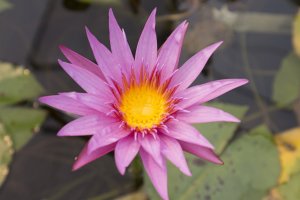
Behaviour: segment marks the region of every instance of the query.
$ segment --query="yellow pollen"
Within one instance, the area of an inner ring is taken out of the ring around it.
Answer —
[[[159,91],[156,87],[147,85],[146,83],[141,85],[131,85],[123,94],[121,98],[120,110],[123,114],[124,121],[131,127],[141,130],[145,129],[149,129],[156,125],[160,124],[163,119],[167,109],[167,102],[162,92]]]

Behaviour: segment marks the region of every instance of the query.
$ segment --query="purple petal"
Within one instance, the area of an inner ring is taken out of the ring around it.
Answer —
[[[197,129],[196,129],[192,126],[183,122],[177,121],[172,121],[174,120],[170,121],[166,124],[168,127],[169,132],[163,131],[163,133],[170,137],[183,141],[199,145],[212,149],[214,149],[213,145],[203,136],[199,133]]]
[[[185,122],[190,123],[199,123],[218,122],[240,122],[240,120],[228,113],[216,108],[205,106],[200,106],[196,105],[188,108],[185,110],[191,111],[187,113],[180,113],[176,115],[176,118]]]
[[[222,165],[223,163],[223,161],[215,154],[213,150],[205,147],[189,143],[184,142],[180,142],[181,146],[183,149],[185,151],[195,155],[196,156],[202,159],[204,159],[213,163]]]
[[[121,72],[122,68],[113,55],[104,45],[99,42],[95,36],[91,33],[87,27],[86,28],[86,33],[91,47],[95,58],[103,73],[107,80],[108,82],[112,79],[119,81],[121,80]]]
[[[156,9],[154,9],[148,19],[143,30],[139,40],[137,46],[135,57],[135,63],[134,65],[136,70],[142,68],[140,67],[145,66],[150,72],[155,65],[157,57],[157,41],[155,29],[155,21]]]
[[[218,42],[207,47],[196,54],[183,64],[183,66],[179,68],[179,69],[174,75],[170,84],[171,88],[172,87],[179,84],[178,90],[182,90],[190,86],[192,83],[198,76],[200,74],[206,63],[212,54],[222,43],[223,42]]]
[[[99,94],[103,93],[110,94],[110,91],[106,84],[97,76],[89,71],[75,65],[64,62],[60,60],[58,60],[58,61],[61,66],[69,75],[75,81],[83,88],[86,92],[94,94]]]
[[[107,100],[102,98],[96,95],[87,93],[73,93],[74,98],[83,104],[89,107],[102,113],[107,113],[111,110],[113,109],[108,106],[108,102],[103,100]],[[62,93],[63,96],[66,93]],[[108,95],[107,97],[109,97]]]
[[[132,135],[129,135],[129,136],[118,141],[116,146],[115,149],[115,159],[116,165],[119,171],[123,176],[124,174],[126,169],[135,157],[137,154],[140,148],[140,146],[139,142],[136,141]]]
[[[104,76],[103,74],[97,65],[79,54],[66,47],[61,45],[60,48],[62,52],[69,61],[73,64],[77,66],[85,69],[95,74],[99,77],[104,80]]]
[[[167,136],[161,135],[160,135],[162,150],[161,150],[163,155],[168,159],[185,174],[188,176],[191,176],[191,173],[188,166],[186,161],[181,147],[177,140]]]
[[[161,154],[160,143],[159,138],[154,139],[154,137],[150,134],[146,134],[144,137],[139,134],[139,138],[138,138],[140,143],[142,147],[148,154],[152,156],[152,158],[156,161],[158,165],[162,166],[163,164],[163,158]]]
[[[60,136],[78,136],[89,135],[93,135],[102,131],[104,128],[113,123],[116,122],[116,119],[103,115],[97,114],[99,115],[92,115],[81,117],[75,120],[74,120],[67,124],[61,129],[60,130],[57,135]]]
[[[112,52],[115,57],[118,58],[122,68],[123,68],[128,72],[126,73],[130,72],[130,70],[134,60],[132,53],[126,38],[125,34],[121,29],[118,24],[113,13],[112,9],[110,9],[109,12],[109,25],[110,43]]]
[[[88,152],[90,153],[101,147],[114,143],[118,141],[123,138],[127,137],[127,136],[132,133],[122,128],[119,128],[119,125],[111,125],[101,129],[102,130],[93,135],[89,142],[88,147]]]
[[[193,105],[203,103],[218,97],[227,92],[245,84],[249,81],[245,79],[224,79],[222,80],[212,81],[204,84],[195,86],[187,89],[183,91],[181,91],[174,96],[179,97],[183,97],[186,98],[177,105],[182,108],[186,108]]]
[[[88,146],[87,148],[88,145],[85,145],[85,146],[79,155],[74,164],[72,169],[73,171],[77,170],[83,166],[98,158],[99,158],[108,153],[114,150],[114,149],[116,145],[115,143],[113,144],[112,144],[99,148],[93,152],[89,154],[87,150]]]
[[[46,96],[39,98],[39,101],[50,106],[60,110],[78,115],[82,116],[86,115],[95,114],[99,112],[89,107],[74,99],[67,96],[61,95],[53,95],[51,96]]]
[[[168,197],[168,191],[167,174],[167,170],[165,164],[165,162],[162,163],[164,163],[163,167],[160,167],[153,159],[149,154],[142,149],[140,151],[140,155],[145,169],[149,177],[157,192],[158,192],[162,199],[166,200],[170,199]]]
[[[187,24],[185,20],[184,22],[179,25],[173,32],[166,41],[161,48],[158,55],[157,64],[159,69],[162,69],[162,78],[162,82],[168,78],[169,78],[172,73],[177,66],[179,61],[182,45],[185,33],[187,29],[188,23]]]

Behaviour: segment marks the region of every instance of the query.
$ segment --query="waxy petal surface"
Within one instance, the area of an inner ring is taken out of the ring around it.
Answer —
[[[161,150],[163,155],[168,159],[185,174],[185,175],[190,176],[192,175],[190,171],[186,161],[181,147],[179,143],[177,140],[167,136],[162,135],[160,136],[161,142],[161,146],[162,146]]]
[[[61,66],[69,75],[73,80],[77,82],[77,84],[81,86],[86,92],[94,94],[99,94],[104,93],[109,94],[110,92],[106,84],[97,76],[89,71],[75,65],[61,61],[60,59],[59,61],[58,61]]]
[[[183,122],[177,121],[173,121],[173,120],[167,123],[167,124],[169,131],[163,131],[163,133],[170,137],[177,138],[175,139],[199,145],[212,149],[214,149],[213,145],[203,136],[199,133],[197,129],[196,129],[192,126]]]
[[[178,90],[182,90],[185,89],[191,85],[192,83],[198,76],[211,56],[214,51],[222,44],[222,42],[218,42],[207,47],[196,54],[183,64],[183,66],[179,68],[179,69],[174,75],[172,79],[171,86],[175,86],[179,84]]]
[[[232,115],[217,108],[215,108],[207,106],[200,106],[196,105],[185,109],[190,112],[179,113],[176,116],[177,119],[188,123],[200,123],[219,122],[239,122],[241,121]]]
[[[143,66],[147,69],[148,69],[148,72],[152,72],[151,71],[155,65],[157,57],[157,41],[155,29],[155,21],[156,9],[154,9],[150,15],[141,34],[140,38],[138,42],[135,57],[135,62],[134,66],[136,71],[139,73],[140,68]]]
[[[213,163],[222,165],[223,163],[223,161],[216,155],[212,149],[197,145],[185,142],[180,142],[181,145],[184,151],[188,152],[195,155],[196,156],[202,159],[204,159]]]
[[[140,155],[144,166],[147,173],[152,183],[157,191],[164,200],[168,200],[168,192],[167,175],[167,171],[165,163],[165,161],[163,167],[159,166],[148,153],[141,149],[140,151]]]
[[[67,112],[82,116],[86,115],[95,114],[97,113],[97,111],[91,108],[72,98],[67,96],[61,95],[51,95],[53,96],[48,96],[40,97],[39,100],[40,102],[48,105],[57,109]]]
[[[74,164],[72,169],[73,171],[77,170],[83,166],[101,157],[114,150],[114,149],[116,145],[115,143],[113,144],[112,144],[99,148],[93,152],[89,154],[87,150],[88,146],[89,145],[85,145],[85,146],[77,158]]]
[[[182,108],[186,108],[196,104],[201,104],[211,100],[220,96],[230,91],[247,83],[248,83],[248,80],[244,79],[224,79],[222,80],[213,81],[200,85],[194,86],[178,93],[175,95],[178,97],[182,97],[186,99],[177,105]]]
[[[123,69],[127,72],[127,76],[130,71],[132,64],[133,66],[134,59],[131,50],[127,41],[126,36],[124,31],[122,31],[117,22],[113,13],[112,9],[110,9],[109,12],[109,28],[110,40],[111,50],[115,58],[118,58],[120,64],[122,68]]]
[[[104,75],[103,74],[97,65],[91,61],[72,50],[66,47],[61,45],[60,48],[62,52],[69,61],[73,64],[80,67],[85,69],[93,73],[102,79],[104,79]]]
[[[119,171],[122,175],[124,175],[126,169],[138,153],[140,148],[140,144],[139,142],[135,140],[133,136],[129,136],[127,137],[122,139],[118,141],[116,146],[115,149],[115,159],[116,165]]]
[[[90,115],[78,118],[78,119],[72,121],[67,124],[62,128],[60,130],[57,135],[60,136],[76,136],[93,135],[98,133],[102,131],[103,129],[104,128],[113,123],[116,122],[116,119],[108,117],[104,115],[96,114],[98,115]]]

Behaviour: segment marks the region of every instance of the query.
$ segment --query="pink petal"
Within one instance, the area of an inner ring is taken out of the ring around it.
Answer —
[[[169,78],[172,73],[177,66],[179,61],[182,45],[185,33],[187,29],[188,23],[187,24],[185,20],[184,22],[179,25],[168,38],[161,48],[159,52],[157,60],[157,64],[159,69],[162,69],[162,82],[168,78]]]
[[[145,66],[149,73],[155,65],[157,57],[157,41],[155,29],[155,21],[156,9],[154,9],[150,15],[146,23],[139,40],[137,46],[135,57],[135,63],[134,65],[136,70],[142,68],[140,67]]]
[[[120,65],[116,59],[113,55],[104,45],[99,42],[95,36],[91,33],[87,27],[86,28],[86,33],[91,47],[95,58],[102,71],[108,82],[112,79],[119,81],[121,80],[121,71],[122,69]]]
[[[79,54],[66,47],[61,45],[60,48],[62,52],[69,61],[73,64],[77,66],[85,69],[95,74],[102,79],[104,79],[104,75],[103,74],[97,65]]]
[[[106,84],[97,76],[89,71],[75,65],[64,62],[60,60],[58,60],[58,61],[61,66],[69,75],[75,81],[83,88],[86,92],[94,94],[99,94],[104,93],[108,94],[111,92],[110,91]]]
[[[240,120],[228,113],[216,108],[205,106],[200,106],[197,105],[190,107],[187,110],[190,112],[186,113],[180,113],[176,115],[176,118],[185,122],[190,123],[199,123],[218,122],[240,122]]]
[[[183,122],[177,121],[172,121],[174,120],[170,121],[166,124],[168,127],[168,132],[162,130],[164,134],[165,134],[170,137],[183,141],[199,145],[212,149],[214,149],[213,145],[203,136],[199,133],[197,129],[196,129],[192,126]]]
[[[74,120],[67,124],[62,128],[60,130],[57,135],[60,136],[76,136],[93,135],[100,132],[106,127],[110,124],[116,122],[116,119],[103,115],[97,114],[99,115],[92,115],[81,117],[75,120]]]
[[[195,155],[195,156],[199,156],[197,157],[204,159],[213,163],[222,165],[223,163],[223,161],[215,154],[213,150],[205,147],[189,143],[184,142],[180,142],[181,146],[183,149],[185,151]]]
[[[109,25],[110,43],[112,52],[115,57],[119,60],[121,67],[125,69],[128,72],[126,73],[130,72],[131,67],[134,61],[134,59],[130,48],[126,38],[125,34],[121,29],[118,24],[113,13],[112,9],[110,9],[109,12]]]
[[[186,161],[181,147],[177,140],[167,136],[161,135],[160,134],[161,144],[162,148],[161,149],[163,155],[168,159],[176,166],[182,171],[182,173],[186,174],[187,176],[191,176],[191,173],[188,166]]]
[[[148,154],[152,156],[152,158],[156,161],[158,165],[162,166],[163,164],[163,158],[161,154],[160,143],[159,138],[154,139],[153,135],[149,134],[147,134],[143,137],[140,133],[138,138],[140,143],[142,147]],[[158,137],[157,135],[156,137]]]
[[[198,76],[204,67],[208,60],[212,54],[222,43],[223,42],[219,42],[211,45],[202,50],[196,54],[183,64],[183,66],[179,68],[179,69],[174,75],[170,84],[171,88],[172,87],[176,85],[179,85],[178,90],[181,90],[186,88],[190,86],[192,83]]]
[[[114,144],[116,143],[112,144],[99,148],[93,152],[89,154],[87,150],[88,146],[87,148],[88,145],[85,145],[85,146],[79,155],[74,164],[72,169],[73,171],[77,170],[83,166],[98,158],[99,158],[106,154],[110,152],[115,148],[116,144]]]
[[[147,152],[141,149],[140,151],[140,155],[145,169],[149,177],[157,192],[158,192],[162,199],[166,200],[170,199],[168,197],[168,191],[167,174],[167,170],[165,164],[165,162],[162,163],[164,163],[163,167],[160,167]]]
[[[137,154],[140,148],[140,146],[139,142],[136,141],[132,135],[129,135],[129,136],[118,141],[116,146],[115,149],[115,159],[116,165],[119,171],[123,176],[124,174],[126,169],[135,157]]]
[[[245,79],[224,79],[222,80],[212,81],[204,84],[195,86],[187,89],[176,94],[175,96],[178,97],[183,97],[186,98],[177,105],[182,108],[186,108],[193,105],[203,103],[218,97],[227,92],[245,84],[249,81]]]
[[[90,153],[101,147],[114,143],[128,136],[131,132],[119,127],[119,125],[112,125],[101,129],[102,130],[96,133],[98,134],[94,134],[90,140],[88,146],[88,152]]]
[[[85,115],[95,114],[98,112],[97,111],[91,108],[72,98],[62,95],[53,95],[51,96],[46,96],[39,98],[39,101],[50,106],[60,110],[78,115],[84,116]]]
[[[96,95],[87,93],[74,93],[74,98],[83,104],[89,107],[102,113],[107,113],[113,109],[109,107],[108,102],[105,101],[100,97]],[[64,94],[63,92],[62,94]]]

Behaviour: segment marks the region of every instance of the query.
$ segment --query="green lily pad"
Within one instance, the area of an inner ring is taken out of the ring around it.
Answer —
[[[0,12],[1,12],[5,10],[10,9],[12,6],[12,4],[6,0],[0,0]]]
[[[13,149],[12,145],[12,141],[9,135],[6,133],[2,124],[0,124],[0,185],[2,184],[9,171],[9,165],[12,159]]]
[[[296,54],[292,53],[290,53],[287,57],[283,59],[281,66],[277,74],[276,75],[273,86],[273,100],[279,104],[277,105],[284,106],[285,106],[291,103],[296,100],[299,96],[300,92],[300,81],[299,77],[300,71],[300,59]]]
[[[32,74],[28,70],[21,67],[15,67],[12,65],[13,64],[0,62],[0,105],[4,105],[16,103],[23,100],[31,100],[35,98],[40,95],[43,91],[43,89],[41,85],[37,82]]]
[[[216,123],[196,124],[195,126],[215,147],[216,151],[218,154],[222,152],[226,146],[228,142],[232,137],[239,124],[237,123],[220,123],[218,122]],[[237,117],[237,118],[242,119],[249,108],[246,106],[235,105],[226,103],[215,102],[211,102],[206,104],[206,105],[218,108],[230,113]],[[169,172],[169,182],[176,183],[180,183],[183,181],[186,186],[192,183],[193,179],[187,177],[179,172],[177,168],[169,164],[168,168]],[[189,154],[186,154],[187,160],[193,164],[189,165],[192,172],[197,171],[197,172],[202,171],[203,167],[207,165],[212,166],[212,164],[203,161]],[[146,186],[146,190],[148,194],[150,194],[151,199],[160,199],[157,194],[150,182],[145,173]],[[185,190],[185,187],[181,187],[175,186],[176,194],[179,194]],[[170,195],[173,191],[169,191]],[[193,172],[193,177],[195,174]]]
[[[278,187],[278,190],[282,200],[295,200],[300,199],[300,181],[299,183],[300,177],[300,173],[298,173],[291,177],[291,179],[285,184],[283,184]]]
[[[23,145],[27,143],[30,138],[31,138],[33,133],[37,131],[39,127],[45,119],[46,113],[42,110],[20,107],[0,107],[0,121],[4,126],[12,139],[13,142],[13,146],[15,150],[19,150]]]
[[[169,165],[169,191],[170,199],[175,200],[179,199],[182,200],[191,199],[204,200],[208,199],[213,200],[227,199],[234,200],[247,200],[260,199],[265,196],[269,189],[275,186],[280,172],[280,167],[278,153],[276,146],[271,135],[266,127],[258,127],[249,133],[244,135],[235,141],[225,149],[221,156],[224,162],[224,166],[217,166],[203,161],[191,155],[187,155],[187,159],[192,172],[192,177],[187,177],[180,173],[175,167]],[[150,182],[146,180],[146,189],[151,199],[159,199]]]

